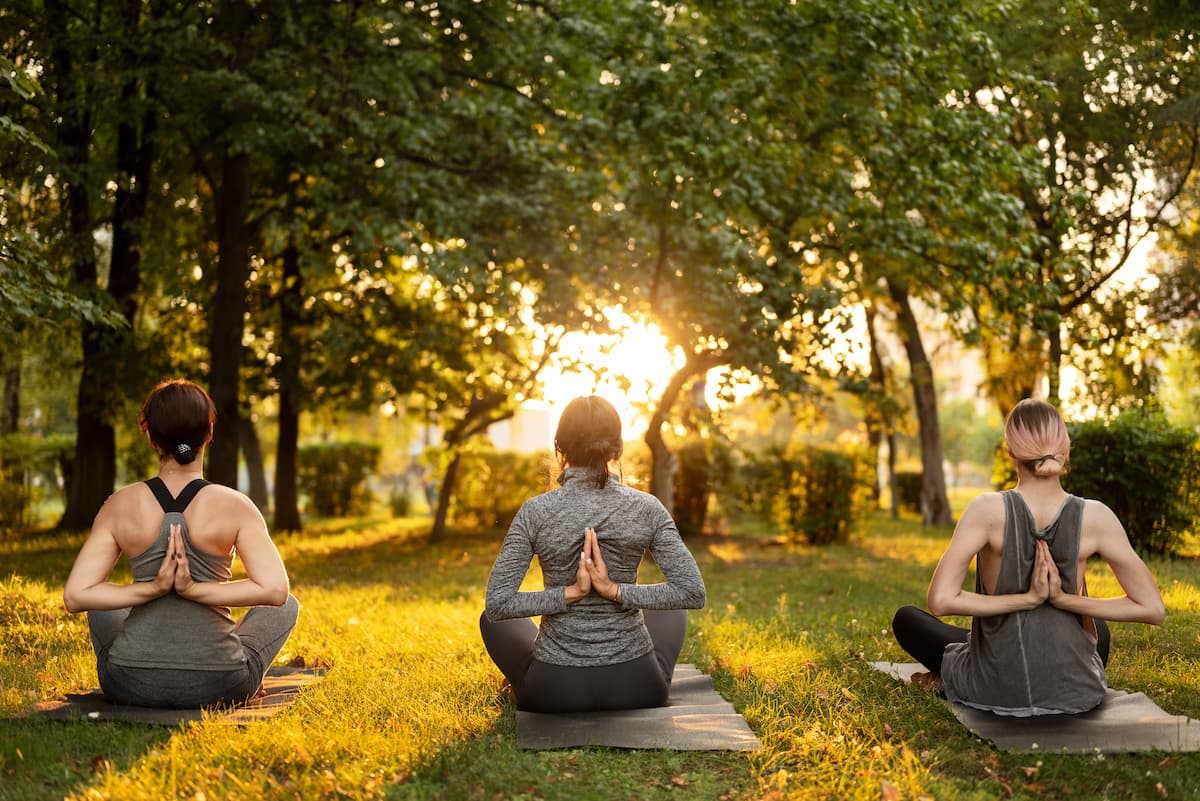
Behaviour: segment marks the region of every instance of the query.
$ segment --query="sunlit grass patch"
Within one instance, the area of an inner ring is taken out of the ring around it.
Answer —
[[[786,544],[767,536],[700,537],[691,542],[708,585],[709,608],[692,613],[683,658],[711,673],[718,690],[741,710],[765,745],[758,753],[683,753],[592,748],[541,752],[516,748],[514,710],[478,636],[486,580],[503,532],[452,535],[437,545],[428,544],[428,520],[322,521],[309,532],[277,538],[303,609],[280,661],[325,667],[327,675],[269,723],[234,728],[214,721],[172,730],[109,723],[0,719],[0,799],[86,798],[137,799],[521,799],[863,799],[1127,799],[1200,797],[1200,754],[1089,757],[1002,755],[961,728],[937,696],[892,680],[867,666],[868,660],[908,660],[890,636],[890,616],[901,603],[922,604],[930,573],[951,532],[881,515],[863,520],[849,544],[819,548]],[[94,685],[94,666],[83,619],[61,610],[61,587],[79,539],[40,535],[0,546],[11,574],[0,579],[0,704],[7,715],[31,708],[34,702]],[[1200,682],[1193,669],[1200,650],[1193,565],[1188,560],[1150,560],[1170,609],[1163,628],[1114,624],[1113,685],[1144,691],[1169,711],[1200,717]],[[1088,574],[1095,595],[1113,591],[1099,565]],[[647,565],[642,580],[658,580],[658,572]],[[528,586],[541,584],[535,568]]]

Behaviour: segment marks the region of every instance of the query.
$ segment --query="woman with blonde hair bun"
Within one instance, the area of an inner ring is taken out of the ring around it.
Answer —
[[[1153,576],[1132,548],[1121,523],[1105,504],[1065,493],[1059,478],[1069,466],[1070,440],[1059,410],[1043,400],[1025,399],[1015,406],[1005,424],[1005,441],[1019,480],[1015,489],[982,494],[967,506],[931,579],[926,600],[931,614],[912,606],[902,607],[891,622],[898,643],[931,672],[922,678],[933,685],[940,681],[948,699],[1003,715],[1022,716],[1083,712],[1096,706],[1105,696],[1110,635],[1105,620],[1161,624],[1166,612]],[[1107,563],[1126,595],[1112,598],[1089,598],[1085,576],[1086,561],[1097,554]],[[972,617],[970,631],[940,621],[936,616],[959,615]],[[972,559],[976,560],[975,591],[962,589]]]

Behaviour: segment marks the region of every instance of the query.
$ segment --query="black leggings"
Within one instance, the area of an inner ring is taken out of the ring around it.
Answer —
[[[897,611],[892,620],[892,630],[899,645],[935,675],[939,675],[945,647],[951,643],[967,643],[970,630],[948,624],[927,612],[914,606],[904,606]],[[1108,662],[1111,637],[1110,631],[1105,621],[1097,618],[1095,622],[1097,633],[1097,651],[1104,665]]]
[[[641,657],[621,663],[591,667],[562,666],[538,661],[532,657],[538,627],[530,618],[522,618],[492,622],[483,614],[480,619],[480,629],[487,652],[510,683],[519,709],[537,712],[571,712],[658,707],[666,703],[674,668],[686,633],[687,610],[643,610],[644,621],[654,647],[652,651]]]

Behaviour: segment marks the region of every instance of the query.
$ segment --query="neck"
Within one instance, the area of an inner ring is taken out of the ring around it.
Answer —
[[[175,477],[180,476],[198,478],[202,477],[202,467],[198,460],[192,463],[186,465],[182,465],[172,460],[164,460],[160,462],[158,474],[160,478]]]

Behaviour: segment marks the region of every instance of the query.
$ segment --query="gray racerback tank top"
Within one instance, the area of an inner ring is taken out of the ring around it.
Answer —
[[[1106,676],[1097,648],[1093,621],[1045,604],[1031,610],[973,619],[969,642],[948,644],[944,652],[941,675],[948,699],[1000,714],[1018,716],[1083,712],[1099,704],[1106,692]],[[1078,593],[1079,581],[1077,576],[1083,500],[1069,495],[1052,524],[1039,532],[1024,498],[1013,489],[1002,493],[1005,509],[1005,532],[1001,563],[994,590],[995,595],[1027,592],[1035,556],[1035,539],[1045,539],[1061,575],[1063,592]],[[976,569],[976,592],[985,592]]]
[[[217,671],[238,668],[244,661],[244,653],[228,608],[207,606],[183,598],[172,592],[142,605],[133,607],[109,650],[109,661],[117,666]],[[195,581],[226,581],[232,577],[232,555],[216,555],[197,550],[190,541],[183,512],[199,491],[209,483],[201,479],[192,480],[177,497],[173,497],[158,477],[146,481],[165,513],[158,537],[145,551],[129,557],[134,581],[152,581],[157,573],[167,550],[171,526],[179,525],[192,576]]]

